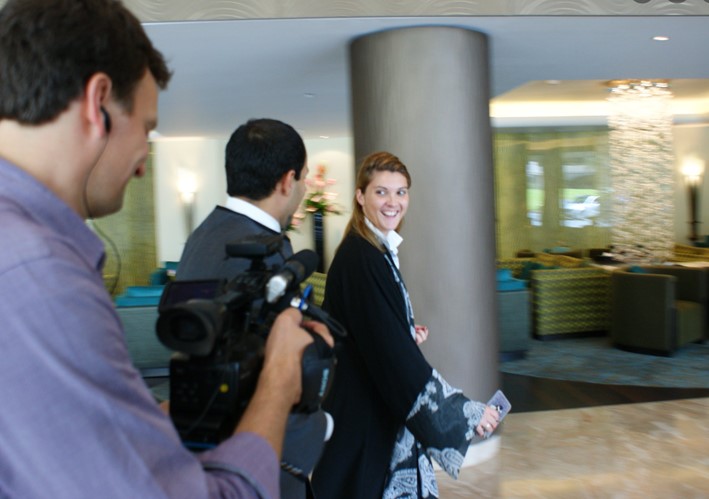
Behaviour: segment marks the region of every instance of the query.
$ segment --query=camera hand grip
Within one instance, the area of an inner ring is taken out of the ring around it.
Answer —
[[[313,343],[309,344],[304,351],[301,365],[302,371],[301,377],[302,385],[301,399],[294,409],[297,412],[304,412],[309,413],[317,410],[331,387],[336,361],[334,351],[320,335],[310,332],[313,337]]]

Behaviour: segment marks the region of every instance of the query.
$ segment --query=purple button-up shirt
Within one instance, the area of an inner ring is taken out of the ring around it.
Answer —
[[[278,497],[278,461],[275,452],[262,437],[247,433],[232,437],[211,451],[196,455],[184,449],[169,418],[159,408],[130,360],[121,324],[103,284],[101,270],[104,259],[103,243],[78,215],[48,189],[25,172],[0,159],[0,497],[28,499],[135,498]]]

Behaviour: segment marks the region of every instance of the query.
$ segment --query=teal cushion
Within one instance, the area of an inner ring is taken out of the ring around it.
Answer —
[[[497,281],[504,281],[509,280],[513,278],[511,269],[497,269],[496,273],[496,277]]]
[[[156,270],[150,274],[149,283],[152,285],[163,285],[167,283],[169,279],[168,278],[167,269],[161,268]]]
[[[137,307],[156,306],[159,304],[160,296],[130,296],[120,295],[115,300],[115,305],[118,307]]]
[[[171,270],[175,272],[178,266],[179,262],[175,261],[165,261],[164,264],[164,268],[169,271]]]
[[[496,287],[497,291],[513,291],[526,289],[527,285],[527,282],[519,279],[512,279],[504,281],[497,281],[497,285]]]
[[[644,273],[642,274],[648,273],[648,271],[642,267],[637,265],[633,265],[628,268],[627,271],[633,273]]]
[[[526,281],[519,279],[513,278],[511,269],[497,269],[496,289],[499,291],[509,291],[516,290],[525,289],[527,285]]]
[[[151,286],[128,286],[124,293],[125,296],[134,297],[157,297],[159,298],[162,294],[164,286],[160,285],[155,285]]]

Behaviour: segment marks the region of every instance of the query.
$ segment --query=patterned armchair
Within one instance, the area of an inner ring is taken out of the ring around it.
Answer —
[[[532,305],[532,328],[535,337],[539,339],[549,339],[571,334],[575,335],[604,333],[608,331],[610,312],[609,305],[610,283],[610,274],[604,269],[586,266],[583,260],[565,255],[538,254],[531,258],[500,259],[497,263],[498,268],[510,268],[515,276],[529,279]]]
[[[533,309],[533,319],[535,336],[541,339],[552,338],[559,335],[576,334],[588,334],[608,331],[610,312],[609,306],[610,278],[606,270],[592,267],[538,270],[532,272],[531,285]]]
[[[312,304],[318,307],[322,306],[324,296],[327,274],[318,272],[313,272],[308,278],[301,283],[301,288],[303,291],[308,284],[312,284],[313,287],[312,292]]]

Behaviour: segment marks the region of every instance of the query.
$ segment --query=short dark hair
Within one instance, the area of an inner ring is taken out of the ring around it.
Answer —
[[[136,87],[148,68],[160,88],[165,89],[171,76],[161,53],[154,48],[137,18],[117,0],[9,0],[0,11],[0,119],[11,119],[25,124],[38,125],[52,120],[67,108],[71,102],[81,96],[85,85],[96,72],[105,72],[112,79],[112,95],[127,111],[131,111]]]
[[[268,197],[274,190],[279,180],[290,170],[294,170],[296,180],[300,179],[301,172],[306,159],[306,149],[301,136],[289,125],[275,119],[252,119],[234,131],[226,145],[226,163],[227,191],[230,196],[241,196],[254,200],[260,200]]]

